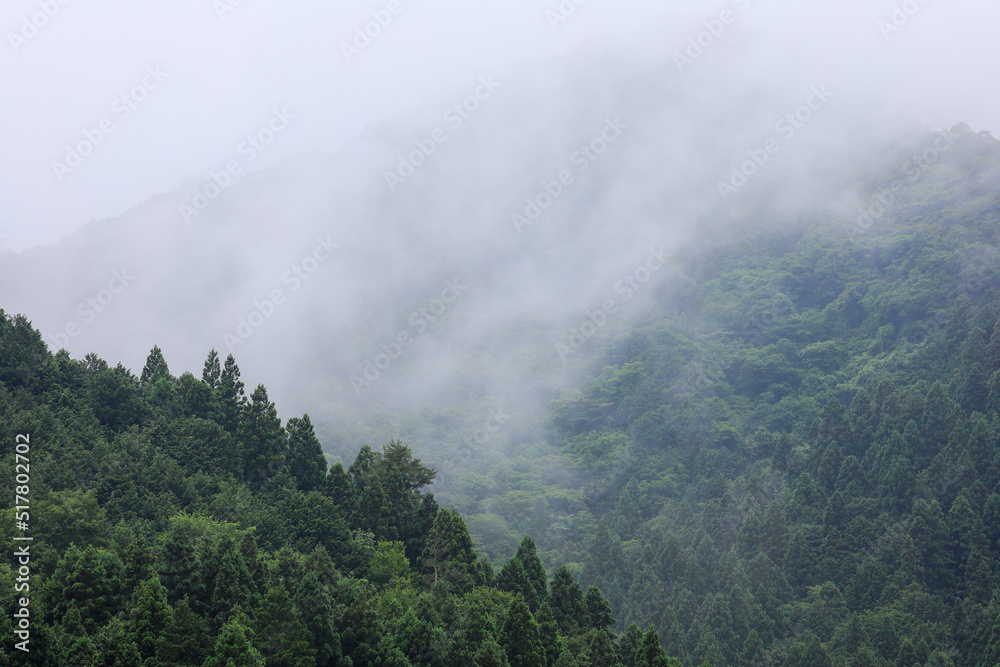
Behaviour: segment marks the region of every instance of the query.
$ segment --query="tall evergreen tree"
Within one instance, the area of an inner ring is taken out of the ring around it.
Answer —
[[[168,367],[160,348],[154,345],[146,360],[145,364],[140,377],[140,382],[145,386],[154,386],[158,380],[171,378]]]
[[[222,426],[233,435],[237,434],[240,422],[246,401],[244,393],[244,385],[240,378],[240,371],[232,354],[226,358],[224,367],[217,384],[222,412]]]
[[[154,575],[142,583],[135,592],[126,624],[126,639],[135,643],[143,660],[155,657],[158,644],[163,640],[165,631],[172,619],[172,611],[167,602],[166,591],[157,577]]]
[[[321,445],[316,437],[309,415],[305,414],[301,419],[291,418],[286,425],[288,448],[289,472],[297,481],[300,490],[307,491],[318,490],[322,488],[327,476],[327,462]]]
[[[546,656],[546,664],[550,667],[556,664],[560,656],[561,643],[559,639],[559,626],[556,620],[547,604],[543,604],[534,616],[539,628],[540,638],[541,643]]]
[[[434,586],[446,581],[457,591],[467,591],[478,585],[485,583],[478,560],[478,553],[473,547],[473,543],[463,519],[456,511],[448,509],[439,509],[422,555],[422,561],[427,585]]]
[[[516,594],[511,603],[503,626],[501,644],[505,651],[511,667],[546,667],[546,656],[541,641],[540,630],[527,605],[522,596]]]
[[[610,605],[601,591],[595,586],[589,586],[584,597],[584,606],[587,620],[589,627],[600,630],[608,630],[615,622]]]
[[[674,667],[677,663],[669,659],[666,653],[660,645],[659,639],[655,630],[651,627],[643,636],[635,657],[635,667]]]
[[[336,664],[341,655],[340,637],[335,631],[334,626],[337,610],[332,596],[317,572],[311,570],[302,579],[294,597],[295,605],[301,612],[307,635],[309,645],[316,651],[315,656],[317,667],[323,667],[332,664]]]
[[[287,452],[287,438],[274,404],[269,401],[266,390],[261,384],[252,393],[250,402],[245,406],[239,425],[238,438],[243,448],[245,474],[244,478],[247,482],[257,485],[281,471],[286,464]]]
[[[203,382],[208,385],[211,389],[216,390],[220,388],[220,384],[222,373],[220,361],[217,350],[213,348],[210,352],[204,364],[202,376]]]
[[[511,559],[501,570],[498,581],[498,586],[503,590],[513,593],[520,593],[525,599],[533,614],[547,601],[547,577],[538,557],[534,540],[529,536],[525,536],[520,544],[516,553]]]
[[[204,663],[203,667],[265,667],[265,662],[259,651],[254,647],[251,638],[253,634],[240,618],[241,614],[236,614],[223,626],[216,642],[211,656]]]
[[[158,641],[156,649],[157,660],[164,665],[172,665],[176,667],[201,667],[209,650],[210,638],[207,625],[203,619],[192,611],[187,599],[186,597],[178,602]]]
[[[98,650],[97,655],[91,663],[91,667],[135,667],[142,664],[142,658],[136,643],[127,637],[124,626],[120,618],[116,617],[103,628],[98,639]]]
[[[256,645],[267,667],[314,667],[316,663],[315,657],[316,649],[310,645],[309,636],[298,609],[294,606],[284,587],[279,584],[268,591],[257,613]]]
[[[586,626],[588,621],[582,592],[578,583],[575,582],[569,569],[564,565],[557,570],[552,581],[549,600],[552,611],[564,634],[573,634],[582,626]]]
[[[83,625],[79,610],[74,606],[69,609],[64,618],[59,629],[58,652],[59,665],[67,667],[89,667],[96,651],[96,647]]]

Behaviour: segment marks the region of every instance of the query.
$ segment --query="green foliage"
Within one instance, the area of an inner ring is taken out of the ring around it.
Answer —
[[[738,226],[706,218],[709,241],[677,258],[684,285],[664,285],[638,320],[618,320],[613,336],[595,338],[572,372],[580,381],[518,424],[523,433],[455,465],[447,410],[381,422],[408,434],[410,446],[393,439],[380,449],[350,443],[328,470],[320,441],[332,418],[281,420],[262,385],[247,398],[235,359],[210,352],[200,375],[171,375],[162,351],[154,346],[139,377],[89,354],[82,362],[50,352],[25,317],[0,314],[0,429],[11,443],[15,427],[33,433],[33,525],[45,539],[32,546],[34,625],[54,664],[79,665],[508,665],[759,665],[992,665],[1000,662],[1000,610],[995,594],[1000,566],[1000,280],[995,247],[1000,149],[994,140],[957,128],[958,143],[920,181],[907,183],[875,228],[843,234],[840,206],[788,220],[781,210],[734,211]],[[916,144],[888,157],[898,168],[852,175],[863,201],[898,178]],[[4,510],[0,533],[14,535],[13,512]],[[503,565],[497,577],[483,554]]]
[[[353,665],[467,664],[509,666],[512,652],[518,665],[554,662],[569,638],[585,647],[588,637],[565,638],[546,606],[539,625],[523,602],[496,588],[493,567],[480,557],[459,512],[440,508],[427,489],[437,474],[396,439],[379,451],[364,446],[347,472],[339,463],[329,469],[308,415],[282,425],[263,385],[245,400],[239,370],[231,355],[222,367],[213,350],[198,381],[190,372],[174,379],[158,346],[153,349],[139,378],[120,366],[113,369],[94,355],[76,363],[64,352],[51,359],[23,318],[0,318],[0,343],[13,359],[39,360],[39,366],[7,368],[0,391],[0,424],[18,423],[47,443],[31,456],[39,481],[33,520],[46,539],[32,546],[32,562],[42,577],[32,583],[33,650],[52,657],[37,664],[130,666]],[[522,588],[538,605],[547,599],[545,570],[531,538],[524,539],[515,559],[525,575]],[[0,531],[9,538],[15,529],[13,509],[0,513]],[[30,392],[58,382],[58,393]],[[3,601],[8,608],[14,605],[8,585]],[[10,566],[2,565],[5,580],[14,578]]]
[[[320,489],[324,484],[327,474],[327,462],[308,415],[307,414],[301,419],[290,419],[286,425],[288,448],[288,460],[289,472],[296,481],[300,489],[307,492]]]
[[[403,543],[398,541],[392,542],[380,541],[369,565],[369,579],[378,584],[383,585],[394,579],[406,579],[410,573],[410,565],[406,557]]]
[[[244,465],[244,480],[253,485],[258,485],[282,471],[287,464],[287,455],[288,445],[286,432],[282,427],[274,404],[269,401],[266,389],[259,384],[251,396],[250,402],[244,406],[240,419],[237,436],[242,448]]]
[[[457,512],[447,509],[439,509],[427,539],[421,563],[425,572],[426,583],[431,587],[446,583],[456,591],[465,592],[477,586],[487,583],[470,536],[463,520]]]
[[[505,651],[511,667],[544,667],[546,663],[546,658],[539,628],[522,596],[516,594],[512,600],[503,626],[501,644]]]
[[[252,633],[235,615],[222,628],[211,655],[204,663],[204,667],[228,667],[232,666],[245,667],[265,667],[265,662],[259,651],[254,647],[251,640]]]
[[[284,587],[279,585],[268,590],[257,613],[258,620],[255,640],[256,646],[268,667],[312,667],[316,666],[315,649],[310,646],[308,630],[302,621],[300,611],[296,608]]]
[[[192,611],[186,597],[177,604],[158,641],[156,649],[157,660],[161,663],[181,667],[199,667],[208,653],[210,644],[207,622]]]

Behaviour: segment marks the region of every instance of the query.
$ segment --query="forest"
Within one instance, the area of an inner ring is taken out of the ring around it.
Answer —
[[[849,176],[867,196],[860,207],[795,214],[752,200],[702,223],[701,244],[680,249],[684,279],[659,286],[653,306],[637,320],[610,325],[567,361],[580,382],[550,398],[543,438],[517,440],[503,454],[486,448],[458,461],[415,445],[435,416],[399,420],[394,437],[324,449],[332,418],[280,417],[263,384],[247,390],[235,358],[210,351],[201,373],[172,374],[161,348],[154,346],[139,374],[91,354],[79,359],[51,350],[27,317],[0,312],[0,471],[7,496],[0,522],[3,544],[17,546],[14,443],[30,435],[30,590],[15,593],[16,559],[1,561],[0,664],[81,667],[410,665],[564,667],[728,666],[993,667],[1000,657],[1000,142],[957,125],[954,144],[930,163],[913,161],[935,144],[931,132],[915,145],[888,147],[876,166]],[[30,654],[13,648],[20,597],[30,598]]]

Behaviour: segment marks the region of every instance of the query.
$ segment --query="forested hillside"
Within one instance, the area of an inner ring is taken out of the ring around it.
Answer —
[[[484,396],[457,385],[453,402],[410,411],[387,408],[365,423],[319,397],[325,413],[281,421],[263,386],[245,393],[235,359],[211,353],[200,375],[172,375],[158,347],[138,375],[90,355],[80,361],[50,350],[25,317],[0,317],[0,430],[8,448],[0,472],[13,481],[15,438],[31,434],[31,655],[27,658],[0,644],[0,663],[50,665],[321,665],[753,666],[992,667],[1000,663],[1000,251],[1000,142],[961,126],[884,148],[831,180],[848,184],[854,195],[792,205],[765,187],[742,193],[700,221],[699,243],[674,249],[671,278],[649,286],[649,304],[638,317],[612,318],[565,360],[566,388],[552,392],[543,358],[562,361],[544,334],[530,347],[530,322],[506,361],[525,378],[539,377],[524,393],[547,398],[536,413],[507,415]],[[17,606],[9,560],[2,564],[4,609]],[[490,431],[472,440],[461,431],[490,415]],[[3,510],[4,543],[18,532],[13,509]],[[13,637],[13,611],[0,620],[0,634]],[[463,373],[474,380],[483,370],[474,357]]]
[[[955,144],[938,154],[935,134],[876,158],[891,169],[858,169],[859,203],[848,209],[816,203],[811,214],[790,217],[760,201],[743,201],[733,219],[705,220],[704,238],[718,240],[684,251],[690,279],[684,287],[665,290],[644,323],[605,334],[595,360],[570,360],[588,382],[554,400],[548,441],[516,446],[508,459],[474,457],[447,492],[485,542],[511,549],[510,525],[533,531],[544,563],[567,562],[583,583],[604,589],[620,622],[658,629],[667,652],[693,665],[1000,665],[1000,571],[1000,454],[1000,146],[991,136],[960,126],[951,130]]]
[[[140,376],[91,355],[76,361],[63,351],[53,356],[25,317],[0,313],[0,433],[8,446],[0,469],[7,480],[15,480],[14,442],[21,443],[18,473],[30,477],[30,484],[5,487],[2,540],[27,554],[0,563],[2,609],[0,659],[1,664],[75,667],[410,665],[571,665],[580,660],[602,664],[661,665],[665,657],[654,632],[634,629],[619,638],[608,631],[614,623],[607,601],[596,587],[583,590],[564,567],[549,581],[529,536],[524,538],[515,557],[498,570],[479,556],[459,513],[439,506],[427,489],[436,475],[397,440],[376,450],[364,445],[351,466],[328,466],[308,415],[282,422],[262,385],[246,396],[235,360],[210,353],[200,380],[189,372],[174,378],[159,348],[153,349]],[[15,649],[15,628],[25,628],[20,618],[28,618],[27,642]],[[32,542],[13,542],[14,535],[34,537]]]

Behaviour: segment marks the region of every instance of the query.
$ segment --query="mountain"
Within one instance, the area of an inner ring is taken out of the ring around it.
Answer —
[[[8,391],[37,396],[60,424],[89,423],[98,438],[62,426],[67,451],[88,462],[89,482],[62,477],[42,493],[95,493],[106,535],[123,523],[156,545],[172,519],[126,504],[106,488],[132,458],[176,466],[190,454],[222,444],[157,420],[206,420],[229,432],[234,484],[181,492],[135,477],[136,498],[174,493],[164,508],[198,497],[196,521],[232,522],[265,535],[272,570],[289,541],[302,554],[315,546],[295,521],[314,521],[340,484],[366,478],[383,443],[400,440],[434,471],[434,501],[457,510],[479,555],[507,566],[501,589],[519,590],[543,634],[548,626],[546,664],[615,664],[667,659],[655,647],[687,664],[994,665],[999,656],[1000,299],[996,295],[999,154],[996,140],[963,124],[932,132],[805,80],[780,85],[727,86],[726,73],[692,74],[683,93],[666,82],[662,68],[552,59],[526,72],[484,79],[404,126],[389,120],[337,155],[313,154],[247,175],[192,180],[112,220],[94,222],[55,246],[9,255],[0,263],[0,303],[32,320],[14,328],[47,370],[35,378],[30,364],[8,362]],[[233,355],[282,407],[309,416],[332,467],[314,509],[265,510],[294,475],[268,488],[246,467],[256,429],[228,428],[186,403],[197,382],[162,369],[164,383],[131,376],[156,344],[172,368],[200,369],[207,350]],[[550,576],[550,592],[602,590],[615,620],[612,662],[598,662],[594,628],[552,601],[553,626],[532,600],[513,562]],[[382,500],[332,512],[353,531],[371,526],[379,544],[396,542],[407,521],[382,516]],[[430,664],[460,630],[441,613],[408,660]],[[397,647],[414,590],[386,617]],[[409,568],[419,572],[422,533],[402,539]],[[330,527],[327,549],[349,549],[361,538]],[[456,122],[453,104],[480,90],[479,108]],[[528,618],[506,597],[492,618]],[[359,579],[369,571],[347,558],[333,566]]]

